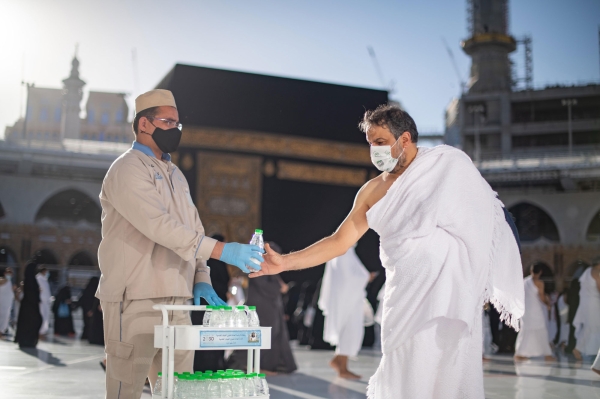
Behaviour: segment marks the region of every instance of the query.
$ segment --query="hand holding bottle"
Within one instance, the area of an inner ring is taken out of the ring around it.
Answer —
[[[251,273],[247,266],[251,266],[254,270],[261,270],[260,263],[265,262],[261,254],[262,252],[261,248],[255,245],[235,243],[226,243],[223,248],[220,260],[237,267],[245,273]]]

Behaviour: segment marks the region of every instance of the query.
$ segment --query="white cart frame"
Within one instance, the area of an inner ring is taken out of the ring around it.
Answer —
[[[190,311],[206,311],[206,306],[180,305],[153,305],[153,309],[162,311],[162,325],[155,326],[154,333],[154,347],[162,349],[162,382],[161,399],[173,399],[174,391],[174,350],[248,350],[247,373],[260,373],[260,349],[271,349],[271,327],[239,328],[223,328],[205,327],[197,325],[169,325],[168,312],[177,310]],[[241,332],[247,332],[260,331],[260,345],[230,345],[201,347],[200,337],[202,332]],[[252,399],[268,398],[269,395],[250,398]]]

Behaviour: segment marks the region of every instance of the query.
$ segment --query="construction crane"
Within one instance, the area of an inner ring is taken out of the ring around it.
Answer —
[[[390,95],[395,91],[395,83],[393,80],[387,83],[382,70],[378,61],[374,50],[372,46],[367,46],[367,49],[375,68],[382,87],[388,91]]]
[[[532,45],[532,37],[529,35],[524,36],[524,37],[517,41],[517,43],[523,45],[524,51],[524,77],[518,79],[518,81],[522,81],[525,82],[525,89],[529,90],[533,90],[533,68]]]
[[[449,56],[458,80],[461,93],[461,95],[465,93],[466,87],[466,83],[463,79],[457,64],[453,53],[450,47],[446,41],[445,38],[441,37],[442,41],[447,51]]]

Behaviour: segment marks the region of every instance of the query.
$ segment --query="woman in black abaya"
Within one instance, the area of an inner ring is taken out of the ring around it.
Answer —
[[[90,328],[92,323],[92,319],[94,314],[94,304],[95,294],[98,287],[99,281],[99,277],[91,277],[86,287],[82,293],[76,305],[81,307],[83,312],[83,319],[84,325],[82,334],[80,338],[82,339],[89,339],[90,333]]]
[[[40,299],[40,288],[36,280],[37,264],[33,261],[26,265],[24,280],[23,292],[17,324],[15,340],[19,345],[20,348],[35,348],[38,342],[40,329],[42,324],[42,318],[39,307]]]
[[[72,306],[71,291],[69,286],[64,286],[59,291],[56,296],[52,309],[54,314],[54,331],[55,335],[59,335],[73,337],[75,334],[72,315]]]

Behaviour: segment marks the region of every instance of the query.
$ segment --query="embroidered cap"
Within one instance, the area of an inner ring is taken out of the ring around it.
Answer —
[[[146,109],[154,107],[163,106],[171,106],[177,109],[174,97],[171,91],[167,90],[159,89],[154,89],[138,96],[135,101],[135,112],[136,114]]]

